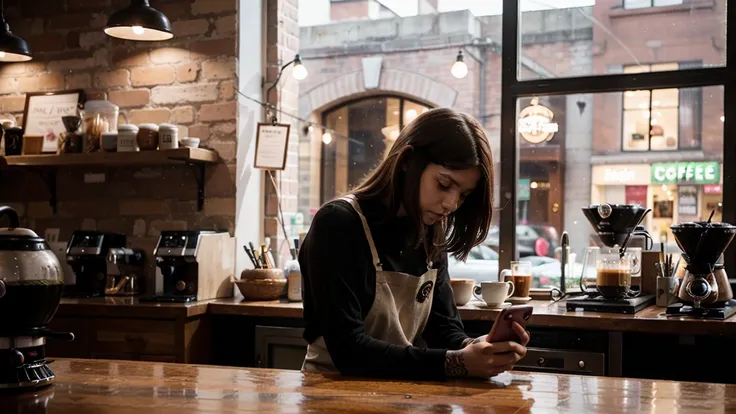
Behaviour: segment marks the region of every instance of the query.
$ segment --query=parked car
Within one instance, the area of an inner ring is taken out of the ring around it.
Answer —
[[[482,281],[494,281],[498,279],[499,267],[499,257],[497,252],[488,247],[483,245],[473,247],[470,252],[468,257],[465,262],[459,261],[451,256],[448,259],[448,272],[451,278],[456,279],[473,279],[478,283]]]
[[[516,236],[518,253],[521,258],[532,256],[543,256],[554,257],[554,253],[559,244],[559,236],[555,227],[546,225],[532,224],[519,224],[516,228]],[[499,249],[499,227],[493,227],[490,230],[483,244],[498,252]]]

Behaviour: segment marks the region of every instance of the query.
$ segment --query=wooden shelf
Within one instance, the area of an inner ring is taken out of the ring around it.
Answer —
[[[86,154],[63,154],[4,156],[0,157],[0,167],[25,168],[29,170],[37,171],[49,189],[49,202],[55,214],[57,209],[57,169],[61,168],[90,167],[145,167],[162,166],[182,164],[195,167],[195,179],[197,183],[197,203],[199,212],[203,209],[205,196],[205,166],[218,162],[219,156],[217,152],[212,150],[199,148],[178,148],[178,149],[133,152],[98,152]]]
[[[79,153],[71,154],[25,155],[0,157],[1,166],[18,167],[78,167],[91,166],[128,167],[165,165],[185,163],[215,163],[219,159],[217,152],[208,149],[194,148],[177,148],[179,149],[134,152],[98,152],[86,154]]]

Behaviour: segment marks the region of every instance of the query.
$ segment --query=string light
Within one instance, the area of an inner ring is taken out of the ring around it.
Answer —
[[[322,142],[326,145],[330,144],[332,141],[332,136],[330,132],[328,131],[322,135]]]
[[[451,74],[456,78],[461,79],[466,76],[468,72],[468,68],[465,62],[464,63],[464,58],[462,50],[459,50],[456,60],[451,69]]]

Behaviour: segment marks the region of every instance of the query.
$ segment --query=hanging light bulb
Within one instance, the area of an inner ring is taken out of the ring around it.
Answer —
[[[455,77],[459,79],[463,78],[467,75],[468,71],[467,65],[465,64],[462,50],[459,50],[456,60],[451,69],[451,74]]]
[[[323,133],[322,140],[322,142],[326,145],[330,144],[332,141],[332,136],[328,130],[327,132]]]
[[[298,80],[302,80],[306,78],[308,74],[307,68],[303,65],[299,54],[297,54],[294,60],[294,66],[292,70],[292,76]]]
[[[170,22],[165,14],[149,6],[149,0],[131,0],[129,6],[114,13],[110,17],[104,30],[109,36],[128,40],[141,41],[161,41],[171,39],[173,35]]]
[[[4,15],[4,5],[2,0],[0,0],[0,62],[20,62],[32,60],[32,54],[30,48],[25,40],[13,34],[10,30],[9,24],[6,21]]]

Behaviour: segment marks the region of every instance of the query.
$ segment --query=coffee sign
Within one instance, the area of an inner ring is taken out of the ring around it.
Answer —
[[[652,184],[673,184],[682,183],[705,184],[719,184],[721,175],[719,162],[676,162],[674,163],[661,163],[653,164],[651,168],[651,180]]]
[[[551,140],[554,135],[559,129],[558,124],[553,122],[554,114],[549,108],[539,104],[539,99],[534,97],[530,105],[522,110],[519,115],[518,126],[518,133],[528,142],[534,144],[539,144]]]

